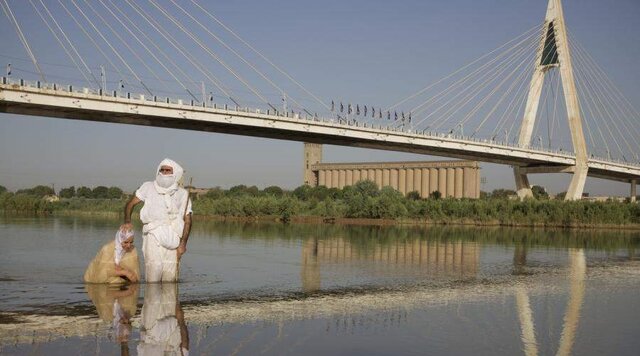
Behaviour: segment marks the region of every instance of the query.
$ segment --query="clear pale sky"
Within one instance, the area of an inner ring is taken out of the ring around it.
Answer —
[[[326,101],[336,100],[380,106],[388,106],[446,75],[542,22],[546,8],[546,0],[363,1],[240,0],[223,2],[199,1],[245,39]],[[169,156],[183,165],[197,187],[245,185],[296,187],[302,182],[302,143],[168,129],[0,114],[0,184],[12,190],[43,184],[55,184],[56,189],[69,186],[119,186],[128,191],[135,189],[142,181],[153,179],[158,161]],[[565,16],[570,30],[603,68],[636,107],[640,107],[640,41],[640,2],[636,0],[564,0]],[[69,64],[69,60],[26,1],[10,1],[40,62]],[[444,159],[408,154],[331,146],[325,146],[324,161],[329,162],[421,160]],[[34,71],[6,16],[0,16],[0,62],[3,69],[10,61],[15,68],[12,77],[28,76],[21,69]],[[488,181],[481,189],[514,188],[510,167],[482,163],[482,174]],[[628,185],[590,179],[585,190],[597,195],[624,195],[628,193]],[[553,192],[566,191],[570,175],[538,176],[532,178],[533,184],[542,184]],[[46,1],[60,18],[63,14],[55,1]],[[46,69],[61,74],[53,66]],[[20,57],[23,61],[6,57]]]

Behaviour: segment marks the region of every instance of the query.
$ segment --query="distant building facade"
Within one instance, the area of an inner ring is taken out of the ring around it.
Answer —
[[[439,191],[442,197],[467,198],[480,198],[480,175],[478,161],[442,161],[420,162],[390,162],[368,163],[322,163],[322,145],[305,143],[304,156],[304,183],[313,186],[323,185],[329,188],[342,188],[364,180],[374,181],[379,188],[390,186],[405,195],[415,190],[422,198],[427,198],[433,191]]]

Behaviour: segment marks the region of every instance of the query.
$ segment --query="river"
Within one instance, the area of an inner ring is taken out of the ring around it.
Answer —
[[[36,218],[0,217],[0,354],[15,355],[157,354],[288,355],[496,355],[569,355],[636,355],[640,353],[640,232],[623,231],[546,230],[495,228],[395,226],[362,226],[196,221],[181,268],[181,283],[113,288],[83,285],[82,272],[101,246],[112,238],[120,221],[108,218]],[[136,246],[140,254],[141,239],[137,225]]]

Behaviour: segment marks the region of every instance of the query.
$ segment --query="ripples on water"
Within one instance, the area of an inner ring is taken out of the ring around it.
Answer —
[[[181,284],[131,286],[123,289],[104,286],[86,286],[80,283],[85,266],[118,226],[113,219],[48,218],[34,219],[2,218],[0,242],[0,354],[66,354],[71,348],[79,354],[155,354],[165,352],[203,354],[365,354],[639,354],[640,266],[635,252],[640,244],[640,233],[619,231],[551,231],[523,229],[432,227],[382,227],[315,225],[252,224],[196,221],[182,267]]]

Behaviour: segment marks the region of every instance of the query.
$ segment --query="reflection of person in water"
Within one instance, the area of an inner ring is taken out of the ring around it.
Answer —
[[[119,229],[115,235],[115,239],[111,241],[103,246],[89,265],[84,275],[84,281],[88,283],[106,283],[115,284],[133,282],[138,282],[140,274],[138,256],[134,244],[134,237],[133,230],[127,230]]]
[[[112,327],[113,337],[116,342],[121,343],[122,354],[128,354],[128,343],[131,332],[131,324],[130,319],[136,314],[138,294],[138,285],[133,285],[123,286],[119,288],[105,284],[87,284],[86,289],[89,296],[96,308],[98,315],[102,320],[112,323]]]
[[[177,299],[177,285],[164,283],[162,284],[146,284],[145,289],[144,305],[142,309],[141,320],[140,344],[138,345],[137,350],[139,355],[160,355],[164,354],[177,355],[188,355],[189,351],[189,337],[182,310]]]

